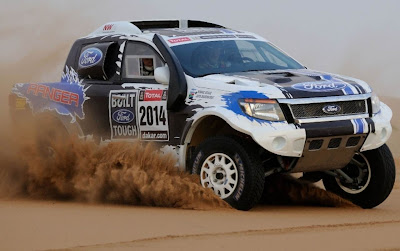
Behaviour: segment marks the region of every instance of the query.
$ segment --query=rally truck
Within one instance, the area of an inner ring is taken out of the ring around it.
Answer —
[[[392,129],[390,122],[392,115],[390,108],[380,101],[369,85],[358,79],[308,69],[267,40],[254,33],[227,28],[221,25],[195,20],[127,21],[107,23],[74,43],[67,58],[60,81],[53,83],[28,83],[15,85],[10,96],[11,114],[26,113],[44,122],[44,117],[57,121],[60,131],[96,141],[100,144],[117,141],[155,142],[161,149],[175,152],[180,169],[200,176],[201,185],[210,189],[237,210],[250,210],[261,198],[266,177],[282,173],[300,173],[299,178],[308,182],[322,181],[326,189],[364,208],[373,208],[380,204],[389,196],[395,182],[395,165],[391,152],[385,143],[391,135]],[[22,121],[26,116],[13,116]]]

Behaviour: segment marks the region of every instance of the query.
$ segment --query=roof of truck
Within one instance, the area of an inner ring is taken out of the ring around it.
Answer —
[[[214,30],[221,28],[226,28],[220,25],[202,21],[192,20],[154,20],[150,21],[126,21],[110,22],[105,24],[101,26],[88,36],[100,36],[116,34],[131,35],[139,35],[150,32],[157,33],[168,30],[171,36],[178,35],[184,30],[192,29],[193,28],[197,29],[201,28],[204,30],[209,30],[210,27]],[[175,31],[178,33],[175,34],[171,31]]]
[[[181,43],[190,42],[196,40],[202,40],[206,39],[210,40],[217,39],[262,39],[262,38],[254,34],[227,28],[221,25],[202,21],[192,20],[154,20],[150,21],[126,21],[110,22],[103,25],[87,36],[88,37],[120,36],[131,36],[140,37],[148,39],[152,39],[153,34],[159,34],[165,37],[170,46]]]

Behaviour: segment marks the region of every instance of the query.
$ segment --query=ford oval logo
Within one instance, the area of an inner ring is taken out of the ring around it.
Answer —
[[[82,52],[82,53],[79,58],[79,66],[82,68],[87,68],[95,65],[99,63],[103,56],[103,55],[102,51],[97,48],[89,48]]]
[[[323,112],[330,115],[334,114],[338,114],[341,110],[341,107],[337,105],[327,105],[322,108],[322,110]]]
[[[303,91],[314,92],[330,92],[339,90],[343,89],[348,85],[345,83],[325,81],[321,82],[313,82],[299,83],[292,85],[292,88]]]
[[[117,122],[117,123],[126,124],[132,122],[134,119],[134,113],[129,110],[125,109],[122,109],[115,111],[112,116],[113,120]]]

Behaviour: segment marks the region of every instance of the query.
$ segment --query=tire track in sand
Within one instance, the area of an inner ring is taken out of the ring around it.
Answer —
[[[212,238],[223,237],[259,235],[259,234],[268,235],[272,235],[296,233],[305,233],[321,231],[338,230],[352,228],[361,228],[375,226],[380,226],[392,224],[400,224],[400,220],[390,220],[388,221],[377,221],[361,222],[351,223],[329,224],[306,225],[293,227],[289,227],[265,229],[251,229],[247,230],[226,232],[208,233],[194,234],[172,235],[159,236],[128,241],[110,243],[89,245],[85,246],[78,246],[65,249],[55,249],[58,250],[85,250],[91,248],[105,248],[109,249],[138,244],[143,244],[147,242],[159,241],[178,240],[193,238],[202,238],[207,237]]]

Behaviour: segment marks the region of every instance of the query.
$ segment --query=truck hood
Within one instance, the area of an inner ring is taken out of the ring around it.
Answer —
[[[329,73],[320,72],[306,69],[301,69],[297,70],[260,71],[258,71],[210,75],[203,77],[203,79],[226,82],[225,83],[243,86],[248,86],[250,90],[257,90],[264,89],[263,87],[278,89],[283,94],[285,98],[303,98],[316,97],[337,96],[352,95],[370,93],[371,89],[366,83],[360,80],[352,78]]]

